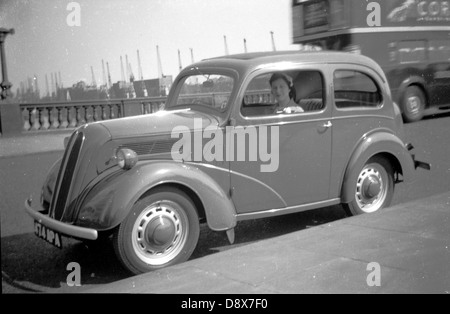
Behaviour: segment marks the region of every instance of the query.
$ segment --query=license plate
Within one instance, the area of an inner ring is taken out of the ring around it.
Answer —
[[[34,221],[34,231],[35,235],[49,243],[61,249],[62,247],[62,238],[60,234],[58,232],[51,229],[43,225],[37,221]]]

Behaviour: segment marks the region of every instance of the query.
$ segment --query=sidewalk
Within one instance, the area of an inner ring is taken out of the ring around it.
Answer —
[[[64,151],[64,138],[70,135],[74,130],[61,131],[57,130],[56,131],[36,132],[31,132],[28,134],[24,134],[14,137],[5,137],[0,136],[0,158],[5,157],[9,157],[28,154],[56,151]]]
[[[450,192],[443,194],[405,204],[398,205],[373,215],[363,215],[344,219],[328,224],[292,233],[203,257],[157,271],[129,278],[86,291],[83,293],[148,293],[171,294],[246,294],[261,293],[265,294],[332,293],[429,293],[450,294]],[[380,286],[370,287],[367,282],[373,282],[375,268],[368,268],[368,264],[374,262],[380,265]]]

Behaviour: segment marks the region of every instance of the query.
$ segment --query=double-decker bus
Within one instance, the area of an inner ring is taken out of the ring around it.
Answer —
[[[419,121],[424,115],[432,114],[450,109],[450,0],[380,0],[376,1],[348,0],[293,0],[292,12],[293,16],[293,41],[297,44],[310,45],[321,49],[347,51],[366,55],[378,62],[385,72],[395,101],[400,106],[405,122]]]

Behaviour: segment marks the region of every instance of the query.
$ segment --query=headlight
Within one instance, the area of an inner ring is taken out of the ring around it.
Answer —
[[[117,163],[119,167],[125,170],[128,170],[135,166],[138,160],[138,158],[137,153],[130,149],[128,149],[123,148],[116,151],[116,157]]]

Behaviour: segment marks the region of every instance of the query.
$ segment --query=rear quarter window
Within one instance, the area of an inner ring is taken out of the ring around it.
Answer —
[[[337,108],[377,108],[382,106],[382,94],[380,89],[373,78],[366,74],[358,71],[350,70],[337,70],[334,74],[334,92],[335,104]]]

